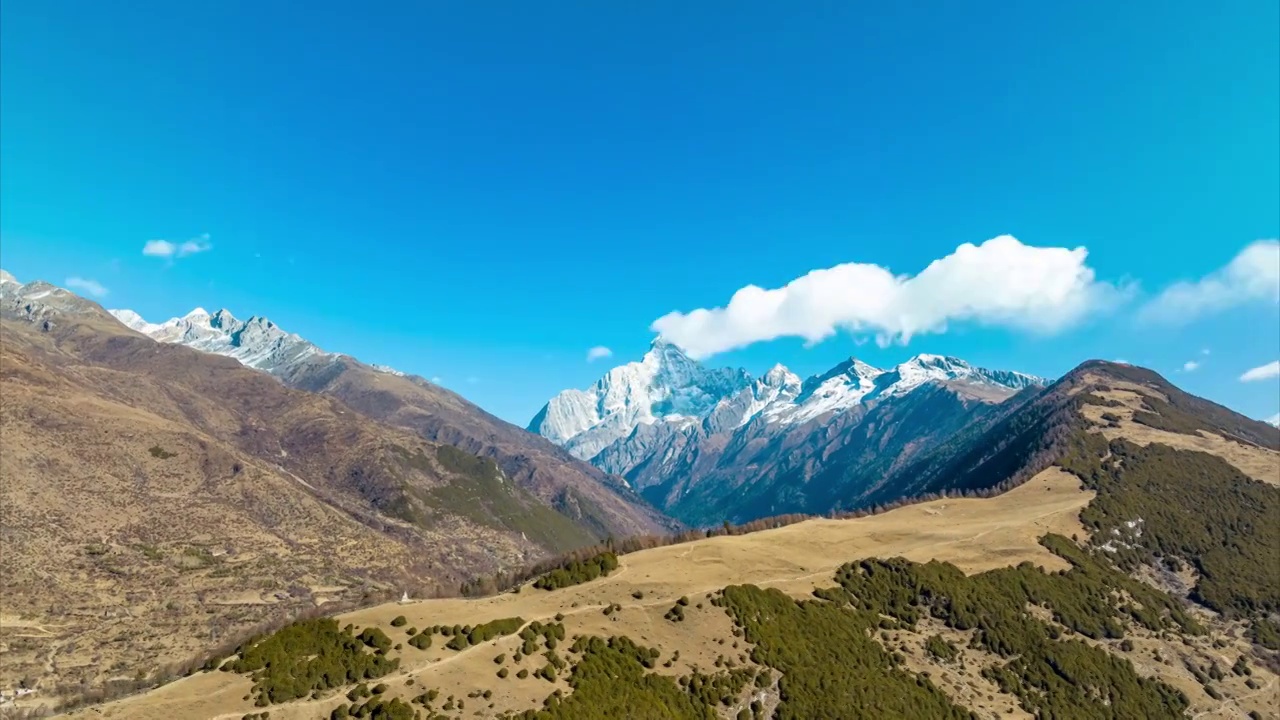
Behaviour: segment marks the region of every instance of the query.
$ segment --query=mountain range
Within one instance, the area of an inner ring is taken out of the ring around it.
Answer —
[[[654,504],[687,523],[697,525],[749,521],[760,517],[790,513],[822,513],[903,499],[911,491],[896,473],[942,446],[953,434],[1007,410],[1006,401],[1047,385],[1047,380],[1019,372],[979,368],[957,358],[920,354],[890,369],[878,369],[854,358],[804,380],[779,364],[757,379],[743,369],[707,368],[659,337],[640,361],[615,367],[587,390],[566,390],[549,401],[528,427],[609,473],[620,475]]]
[[[779,365],[757,378],[741,369],[708,368],[659,338],[640,361],[614,368],[589,389],[561,392],[523,431],[424,379],[324,350],[266,319],[199,310],[159,323],[100,305],[45,282],[23,283],[0,271],[0,498],[6,607],[20,608],[0,623],[1,682],[24,677],[68,701],[164,683],[190,658],[234,654],[237,644],[286,618],[368,605],[398,595],[487,594],[408,610],[419,625],[457,617],[453,640],[433,650],[389,642],[379,652],[460,693],[437,710],[462,718],[461,694],[518,712],[551,691],[622,702],[618,693],[680,692],[633,668],[609,691],[557,684],[557,655],[514,695],[492,694],[495,657],[448,654],[485,636],[472,622],[561,622],[597,638],[621,628],[672,653],[665,663],[720,694],[695,698],[757,717],[752,702],[822,717],[844,701],[819,686],[796,694],[778,685],[832,670],[828,661],[801,669],[776,655],[739,653],[735,662],[759,670],[749,695],[715,648],[749,637],[757,646],[795,633],[740,626],[732,635],[718,603],[743,592],[778,613],[828,612],[810,602],[846,602],[836,590],[814,591],[815,567],[851,589],[882,565],[839,566],[882,550],[993,572],[968,591],[955,567],[939,576],[954,600],[1001,596],[996,624],[980,634],[975,669],[1013,652],[996,638],[1038,638],[1004,671],[1037,672],[1066,663],[1098,684],[1082,694],[1058,683],[1048,693],[1027,693],[1031,678],[993,684],[985,671],[954,681],[929,648],[941,626],[915,627],[917,612],[890,599],[913,597],[906,566],[887,564],[879,613],[824,615],[822,637],[845,638],[805,658],[826,657],[853,642],[890,642],[863,621],[903,634],[881,650],[904,656],[867,676],[865,689],[926,687],[915,671],[939,672],[951,701],[993,712],[1087,706],[1097,694],[1141,698],[1126,716],[1158,716],[1161,709],[1263,706],[1274,682],[1222,681],[1218,650],[1275,663],[1275,536],[1280,430],[1183,392],[1148,369],[1091,360],[1055,381],[926,354],[884,370],[853,359],[805,380]],[[1143,670],[1179,688],[1134,685],[1134,667],[1096,654],[1129,652],[1117,643],[1083,660],[1060,655],[1054,628],[1021,625],[1026,598],[1007,593],[1011,577],[1021,592],[1057,592],[1054,620],[1092,638],[1121,638],[1121,623],[1160,658],[1174,657],[1213,680],[1187,686],[1161,660]],[[254,716],[238,674],[192,676],[214,692],[162,689],[156,705],[99,706],[107,717]],[[561,556],[560,579],[588,572],[590,553],[642,548],[701,538],[628,560],[609,582],[545,596],[535,587],[495,595],[538,564]],[[340,716],[341,697],[319,689],[299,706],[260,696],[281,717]],[[358,625],[394,636],[404,623],[396,604],[353,613]],[[1200,630],[1177,609],[1190,601],[1211,610],[1212,644],[1194,644]],[[871,510],[935,499],[884,513],[869,525],[803,517]],[[947,620],[954,652],[973,647],[964,613]],[[1113,603],[1116,588],[1165,615]],[[731,583],[783,584],[787,595]],[[630,646],[612,641],[573,659]],[[1035,565],[1082,571],[1044,576]],[[673,535],[687,525],[725,528]],[[531,668],[512,668],[522,684]]]

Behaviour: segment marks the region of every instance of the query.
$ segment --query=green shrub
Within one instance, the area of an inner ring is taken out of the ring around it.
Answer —
[[[590,558],[573,561],[560,568],[550,571],[533,583],[535,588],[546,590],[554,590],[591,581],[608,575],[619,566],[616,555],[611,552],[602,552]]]
[[[410,645],[420,650],[424,650],[432,646],[432,636],[428,631],[424,631],[414,636],[408,641]]]
[[[449,649],[461,650],[471,645],[477,645],[500,636],[510,635],[523,626],[524,622],[522,618],[515,617],[496,620],[471,628],[465,633],[460,632],[454,635],[446,645]]]
[[[238,658],[230,663],[230,671],[249,675],[254,682],[252,691],[259,706],[304,698],[316,692],[383,676],[398,668],[399,661],[378,653],[370,654],[365,652],[366,641],[352,636],[349,628],[340,629],[332,618],[316,618],[293,623],[270,635],[250,642],[238,649]]]
[[[393,619],[390,624],[394,627],[399,627],[403,626],[407,624],[407,620],[405,616],[401,615]]]
[[[929,655],[940,661],[946,662],[950,662],[956,659],[959,655],[959,651],[954,644],[938,635],[934,634],[927,638],[925,648]]]
[[[384,654],[390,651],[392,647],[392,641],[380,628],[374,627],[367,627],[359,634],[358,639],[367,646],[376,650]]]

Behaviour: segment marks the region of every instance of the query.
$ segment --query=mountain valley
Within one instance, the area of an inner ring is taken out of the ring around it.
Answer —
[[[1280,700],[1280,430],[1183,392],[1155,373],[1135,366],[1091,360],[1054,382],[926,354],[884,371],[853,360],[806,381],[778,366],[759,379],[739,370],[708,370],[660,339],[642,361],[615,369],[593,388],[559,395],[524,432],[421,379],[324,351],[266,321],[203,311],[155,325],[42,282],[24,283],[0,276],[0,401],[4,543],[3,683],[38,689],[9,709],[59,708],[75,718],[415,718],[1112,717],[1268,717]],[[703,529],[689,532],[640,497]]]

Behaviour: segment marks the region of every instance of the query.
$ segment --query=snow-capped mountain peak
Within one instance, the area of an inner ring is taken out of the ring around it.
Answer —
[[[742,370],[710,370],[688,356],[677,346],[659,337],[640,360],[613,368],[587,390],[567,390],[554,397],[531,422],[529,429],[561,445],[579,458],[590,460],[613,443],[626,440],[639,426],[659,424],[680,432],[699,425],[711,433],[742,427],[758,417],[767,423],[795,425],[838,414],[882,398],[903,395],[928,382],[964,381],[1002,386],[1014,390],[1044,381],[1024,374],[977,368],[957,358],[922,353],[886,371],[853,357],[804,381],[779,363],[756,380]]]
[[[895,367],[885,379],[891,379],[881,394],[888,395],[903,394],[931,381],[949,381],[958,380],[1000,386],[1014,390],[1020,390],[1028,386],[1046,384],[1045,379],[1017,372],[978,368],[959,358],[927,354],[920,354]]]
[[[856,406],[877,389],[876,380],[885,372],[853,357],[822,373],[804,381],[801,391],[795,399],[795,405],[774,407],[766,410],[766,415],[788,424],[803,422]]]
[[[638,426],[663,422],[680,424],[703,418],[723,399],[750,385],[751,377],[743,370],[705,368],[673,343],[658,337],[640,360],[613,368],[587,390],[567,390],[552,398],[531,422],[529,429],[557,442],[581,459],[589,459],[611,443],[630,434]]]
[[[267,319],[254,316],[247,321],[239,321],[228,309],[221,309],[211,314],[202,307],[197,307],[182,317],[176,317],[162,323],[150,323],[131,310],[109,310],[111,314],[123,324],[160,342],[182,344],[201,351],[232,357],[251,367],[273,373],[280,373],[300,362],[311,358],[326,359],[335,357],[295,334],[285,332]]]
[[[774,366],[762,376],[761,381],[764,385],[776,387],[781,387],[791,385],[795,385],[798,387],[801,383],[801,379],[786,367],[779,363]]]

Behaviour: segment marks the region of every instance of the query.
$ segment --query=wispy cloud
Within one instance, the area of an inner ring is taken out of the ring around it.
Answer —
[[[480,378],[476,376],[468,376],[465,381],[469,384],[477,384],[480,382]]]
[[[1139,317],[1144,320],[1174,324],[1188,322],[1202,316],[1253,303],[1280,303],[1280,240],[1258,240],[1247,246],[1225,266],[1195,281],[1179,282],[1167,288],[1140,310]]]
[[[1267,364],[1257,367],[1251,369],[1242,374],[1239,379],[1242,382],[1255,382],[1280,377],[1280,359]]]
[[[612,356],[613,352],[610,348],[603,346],[594,346],[588,350],[586,357],[587,362],[592,362],[598,359],[606,358]]]
[[[65,279],[65,285],[69,288],[80,291],[82,294],[86,294],[96,298],[104,297],[110,292],[107,288],[97,281],[76,276],[72,276]]]
[[[143,256],[158,257],[172,260],[211,250],[212,246],[209,240],[209,235],[205,233],[195,238],[181,242],[174,242],[162,239],[149,240],[144,246],[142,252]]]
[[[1183,372],[1193,372],[1201,367],[1201,363],[1197,361],[1188,361],[1183,364],[1182,368]]]
[[[855,262],[813,270],[779,288],[765,289],[751,284],[736,291],[724,306],[669,313],[653,322],[651,328],[698,359],[780,337],[799,337],[814,345],[843,329],[857,335],[874,335],[881,347],[896,342],[905,344],[918,334],[946,332],[949,322],[969,322],[1047,333],[1057,332],[1125,299],[1128,291],[1096,279],[1094,270],[1086,265],[1086,248],[1032,247],[1007,234],[976,245],[964,243],[951,254],[934,261],[916,275],[898,275],[879,265]]]

